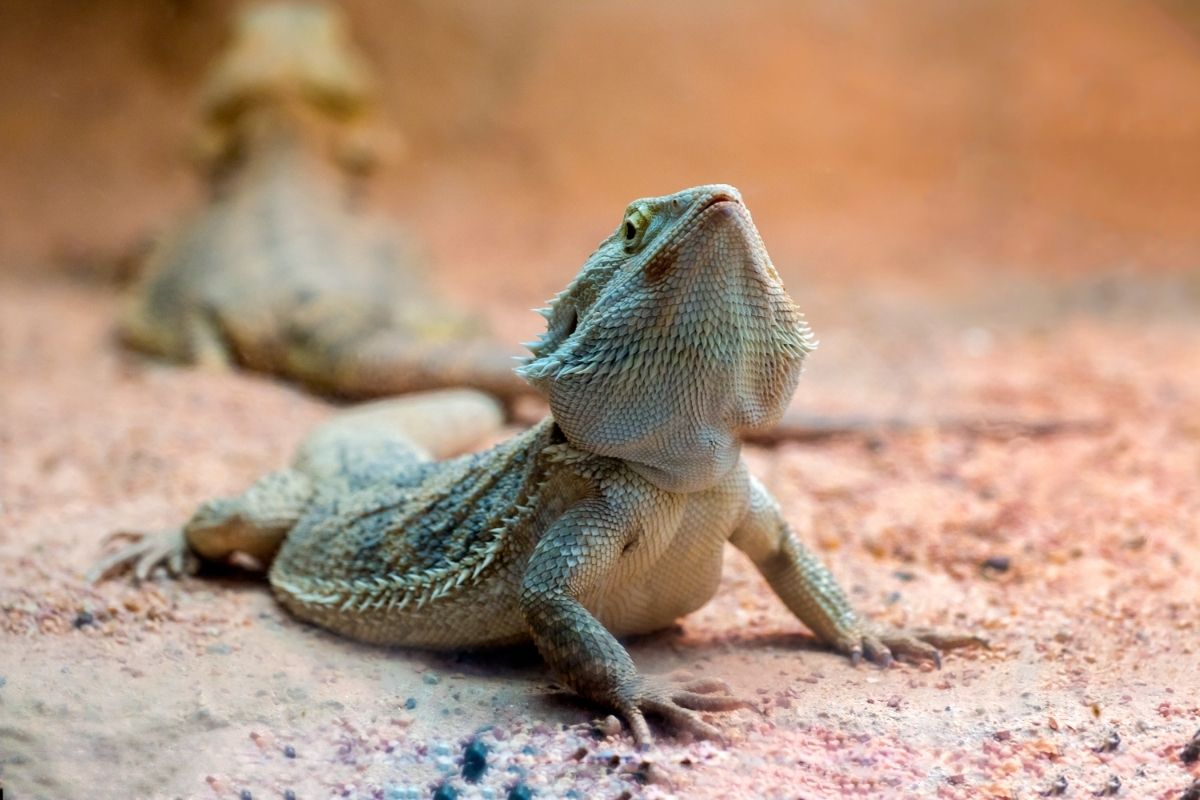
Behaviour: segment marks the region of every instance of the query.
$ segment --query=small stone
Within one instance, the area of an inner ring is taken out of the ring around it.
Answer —
[[[481,741],[475,738],[466,747],[463,752],[462,776],[471,783],[478,782],[487,769],[488,747]]]
[[[600,732],[605,736],[615,736],[620,734],[622,727],[620,720],[614,715],[610,714],[604,718],[599,727]]]
[[[1059,775],[1055,780],[1047,789],[1039,793],[1042,797],[1055,797],[1064,795],[1070,786],[1065,776]]]
[[[85,610],[78,613],[73,622],[74,628],[79,629],[95,623],[95,616],[90,612]]]
[[[297,797],[294,791],[290,789],[284,791],[283,796],[284,800],[297,800]]]
[[[1103,797],[1114,796],[1119,793],[1122,784],[1120,778],[1113,774],[1108,780],[1103,787],[1091,794],[1096,797]]]
[[[668,773],[660,764],[649,762],[643,762],[639,770],[639,776],[644,783],[665,786],[671,786],[671,781]]]
[[[296,752],[295,748],[291,745],[284,746],[283,753],[287,759],[292,759],[296,758]]]
[[[1000,573],[1007,572],[1011,566],[1011,561],[1009,557],[1005,556],[993,556],[984,560],[981,564],[982,569]]]
[[[437,674],[432,672],[425,672],[422,678],[423,682],[428,685],[434,685],[439,684],[440,680]]]
[[[242,789],[239,796],[240,800],[253,800],[253,796],[250,790],[246,789]]]
[[[511,788],[506,796],[506,800],[532,800],[533,792],[528,786],[522,783],[518,783]]]
[[[432,800],[457,800],[458,796],[457,790],[447,783],[442,783],[435,791],[432,796]]]
[[[1200,759],[1200,730],[1197,730],[1193,737],[1180,753],[1180,757],[1183,763],[1190,765]],[[3,685],[3,679],[0,679],[0,686]]]
[[[1099,753],[1107,753],[1116,751],[1120,747],[1121,739],[1118,732],[1114,730],[1109,732],[1105,738],[1100,744],[1093,748],[1093,751]]]
[[[417,705],[417,701],[414,697],[410,697],[405,700],[404,707],[407,710],[411,710],[415,709]]]

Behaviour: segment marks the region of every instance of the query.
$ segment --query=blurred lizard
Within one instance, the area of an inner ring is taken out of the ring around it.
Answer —
[[[657,630],[704,605],[718,589],[726,541],[747,554],[790,610],[827,646],[851,657],[887,665],[894,657],[940,663],[939,648],[979,642],[973,637],[895,631],[859,617],[832,575],[795,536],[776,502],[740,459],[741,437],[772,427],[788,404],[813,341],[807,324],[787,293],[735,188],[713,184],[636,202],[545,313],[549,327],[519,371],[548,402],[552,416],[492,450],[439,462],[428,461],[471,432],[464,420],[500,419],[477,392],[403,398],[347,412],[307,437],[289,469],[268,474],[241,496],[205,502],[182,528],[143,538],[98,564],[88,576],[93,580],[127,563],[144,579],[161,563],[177,574],[242,551],[270,564],[269,579],[279,600],[298,616],[347,636],[377,643],[449,650],[533,640],[557,678],[586,697],[623,715],[639,744],[652,741],[645,714],[657,715],[702,737],[720,733],[696,711],[723,711],[745,706],[714,677],[682,685],[640,673],[616,637]]]
[[[479,326],[435,299],[415,268],[416,260],[382,225],[353,208],[354,190],[376,158],[367,124],[373,102],[372,79],[349,39],[344,18],[332,7],[314,4],[275,4],[250,7],[239,16],[232,42],[211,71],[203,95],[203,153],[212,187],[209,205],[151,251],[144,274],[134,288],[120,320],[121,338],[136,349],[176,360],[210,366],[239,366],[296,380],[318,391],[348,397],[374,396],[453,385],[470,385],[506,398],[529,390],[512,372],[509,355],[486,342]]]

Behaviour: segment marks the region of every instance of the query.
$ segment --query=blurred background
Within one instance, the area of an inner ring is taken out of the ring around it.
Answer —
[[[536,288],[560,287],[632,198],[702,182],[728,181],[741,187],[777,261],[842,282],[887,274],[920,281],[963,278],[976,271],[1074,275],[1091,270],[1196,268],[1200,233],[1200,6],[1188,0],[999,0],[851,3],[840,0],[572,4],[541,0],[495,3],[485,0],[345,1],[357,39],[382,78],[383,117],[404,135],[406,154],[374,186],[378,203],[417,228],[447,270],[456,265],[507,300],[505,272],[552,261],[560,266]],[[0,14],[0,270],[17,271],[95,260],[167,225],[202,194],[183,153],[196,118],[196,94],[206,68],[222,45],[235,4],[226,0],[96,0],[6,0]]]

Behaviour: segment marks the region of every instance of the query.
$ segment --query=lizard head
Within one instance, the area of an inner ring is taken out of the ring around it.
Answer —
[[[630,203],[617,230],[600,244],[574,281],[542,312],[549,324],[546,333],[529,347],[533,355],[517,371],[548,398],[555,420],[573,447],[621,459],[661,488],[671,491],[691,491],[711,486],[736,464],[740,450],[739,434],[772,426],[783,413],[797,382],[805,355],[816,346],[806,322],[787,294],[737,189],[724,185],[708,185]]]

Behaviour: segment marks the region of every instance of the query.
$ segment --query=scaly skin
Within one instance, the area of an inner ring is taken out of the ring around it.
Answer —
[[[509,355],[485,341],[478,326],[436,301],[418,273],[417,260],[381,224],[351,207],[356,185],[374,158],[364,130],[372,103],[371,82],[346,33],[344,21],[331,7],[283,4],[250,9],[240,16],[233,43],[212,70],[205,93],[205,148],[213,193],[208,206],[153,250],[119,322],[123,339],[135,348],[175,360],[211,366],[235,365],[296,380],[318,391],[350,397],[377,396],[437,387],[470,385],[507,398],[527,391],[527,386],[513,375]]]
[[[823,642],[842,653],[887,665],[895,657],[939,661],[938,646],[958,646],[976,639],[889,631],[860,619],[828,570],[796,538],[772,497],[741,463],[739,437],[774,425],[794,390],[804,356],[813,346],[808,327],[788,296],[735,189],[716,184],[632,203],[617,231],[600,245],[571,286],[545,312],[549,327],[520,371],[549,401],[553,416],[487,452],[431,463],[422,459],[422,450],[445,451],[427,438],[439,429],[467,435],[460,420],[484,417],[478,396],[458,395],[459,419],[446,419],[451,403],[414,397],[339,417],[307,439],[291,468],[265,478],[240,497],[204,504],[182,530],[143,540],[97,566],[93,578],[129,562],[143,578],[159,563],[182,572],[198,559],[222,559],[239,550],[273,562],[268,577],[278,597],[295,615],[356,639],[385,644],[448,649],[533,640],[557,677],[581,694],[623,714],[639,744],[652,741],[645,713],[657,714],[701,736],[720,734],[695,712],[744,706],[713,679],[680,686],[640,674],[616,637],[659,629],[707,603],[718,587],[726,541],[748,554],[789,609]],[[412,424],[428,411],[429,425]]]

